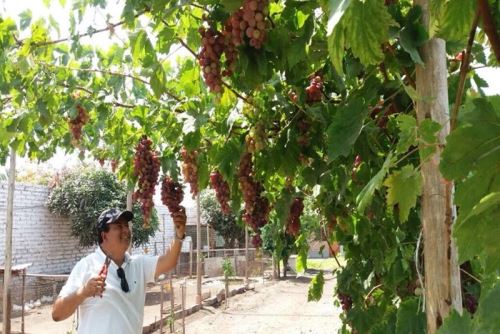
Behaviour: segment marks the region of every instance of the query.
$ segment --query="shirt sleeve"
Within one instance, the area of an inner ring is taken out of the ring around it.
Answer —
[[[81,259],[75,266],[71,272],[65,284],[59,293],[59,297],[66,297],[77,291],[83,285],[85,281],[88,277],[86,259]]]
[[[144,275],[145,283],[155,282],[155,276],[156,268],[159,256],[142,256],[143,265],[144,271]]]

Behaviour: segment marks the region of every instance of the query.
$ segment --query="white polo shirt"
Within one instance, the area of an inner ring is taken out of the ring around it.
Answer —
[[[158,256],[130,256],[127,252],[123,267],[130,290],[127,294],[122,290],[117,272],[118,267],[112,260],[109,266],[105,290],[102,297],[88,297],[79,307],[78,334],[138,334],[142,333],[145,298],[146,284],[154,281],[154,276],[158,259]],[[75,292],[86,283],[91,276],[98,274],[105,260],[105,255],[98,246],[95,251],[79,261],[73,269],[66,283],[61,290],[59,297],[65,297]]]

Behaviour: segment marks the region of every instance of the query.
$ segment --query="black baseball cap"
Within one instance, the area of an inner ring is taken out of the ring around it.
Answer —
[[[99,230],[103,230],[107,224],[111,224],[116,222],[119,220],[123,220],[127,222],[131,221],[134,217],[133,213],[131,211],[125,210],[122,211],[116,208],[112,208],[106,210],[102,212],[97,220],[97,229]]]

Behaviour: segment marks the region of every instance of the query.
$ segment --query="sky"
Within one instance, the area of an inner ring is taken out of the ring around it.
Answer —
[[[31,10],[33,18],[32,22],[38,18],[51,16],[57,19],[60,27],[61,35],[54,34],[51,38],[59,38],[66,37],[69,30],[69,18],[68,13],[71,7],[72,0],[54,0],[50,1],[50,8],[47,8],[42,0],[0,0],[0,15],[6,15],[17,18],[20,13],[28,9]],[[106,26],[106,14],[113,13],[113,17],[109,21],[116,22],[120,20],[120,16],[123,6],[123,1],[119,0],[110,0],[107,9],[100,10],[94,13],[90,13],[85,16],[80,32],[86,31],[86,28],[90,25],[97,28]],[[476,70],[478,74],[489,83],[490,87],[484,89],[485,93],[489,95],[500,94],[500,68],[484,68]],[[76,155],[67,157],[61,150],[48,163],[49,168],[54,168],[71,167],[79,164],[79,160]],[[121,40],[120,36],[123,32],[117,28],[115,36],[110,39],[109,33],[101,33],[93,36],[92,41],[97,45],[104,45]],[[27,159],[18,159],[17,165],[21,168],[29,163]],[[66,3],[64,9],[60,4],[61,2]]]

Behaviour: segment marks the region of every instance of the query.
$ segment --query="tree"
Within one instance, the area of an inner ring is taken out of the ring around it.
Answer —
[[[200,203],[202,212],[201,213],[203,221],[207,223],[220,235],[224,238],[224,248],[235,248],[235,241],[238,241],[241,246],[244,242],[244,236],[245,238],[244,228],[239,224],[235,215],[231,213],[227,214],[223,213],[216,199],[214,192],[210,190],[202,191]]]
[[[104,170],[86,169],[82,170],[76,169],[63,176],[63,177],[55,187],[51,189],[47,202],[50,211],[62,215],[69,216],[71,220],[71,227],[72,235],[79,239],[80,246],[86,247],[94,245],[98,243],[96,224],[97,219],[102,211],[114,207],[124,209],[126,201],[126,186],[122,183],[118,182],[115,175]],[[143,228],[143,222],[141,212],[139,207],[136,203],[133,208],[134,218],[132,228],[132,242],[135,247],[148,243],[149,239],[158,229],[158,217],[154,214],[149,228]]]
[[[470,276],[482,276],[477,312],[471,325],[479,332],[485,327],[498,304],[492,303],[500,285],[497,274],[499,259],[494,221],[499,221],[497,177],[499,168],[497,133],[498,99],[484,95],[485,82],[476,74],[474,68],[498,66],[500,45],[498,35],[499,7],[491,1],[436,0],[429,3],[405,0],[295,1],[211,1],[175,3],[156,0],[124,1],[121,18],[93,26],[82,23],[83,14],[105,7],[105,1],[79,1],[70,15],[70,36],[54,40],[49,37],[58,28],[52,19],[32,21],[29,10],[17,20],[2,16],[0,23],[0,159],[4,160],[11,146],[21,155],[45,161],[59,148],[118,163],[118,175],[132,191],[138,181],[131,163],[137,143],[145,136],[149,137],[161,163],[161,173],[177,179],[182,152],[189,152],[191,168],[187,176],[200,189],[206,189],[210,173],[217,169],[228,183],[234,213],[244,208],[244,221],[255,231],[257,244],[259,234],[271,219],[279,231],[285,228],[292,195],[298,189],[307,196],[311,196],[323,222],[335,225],[330,239],[342,243],[347,263],[340,271],[336,292],[343,305],[344,331],[363,332],[408,332],[426,327],[433,331],[445,322],[446,310],[423,321],[416,296],[430,278],[449,286],[449,274],[435,278],[432,272],[444,263],[430,265],[428,232],[421,255],[421,224],[430,199],[428,176],[456,182],[455,204],[459,205],[456,223],[450,228],[452,183],[446,184],[446,204],[439,204],[439,212],[445,212],[447,228],[439,233],[449,254],[453,254],[450,232],[456,238],[460,261],[472,261]],[[436,98],[422,93],[421,67],[431,67],[426,46],[440,37],[447,45],[439,50],[441,62],[446,60],[447,76],[434,91],[448,91],[450,134],[445,138],[448,119],[424,116],[420,107]],[[103,32],[114,33],[121,28],[125,37],[102,49],[85,39]],[[168,54],[177,47],[185,48],[189,56],[180,58],[173,67]],[[463,317],[451,316],[450,321],[468,321],[470,310]],[[440,295],[437,304],[457,301]],[[481,180],[481,186],[476,189],[470,185]]]

